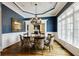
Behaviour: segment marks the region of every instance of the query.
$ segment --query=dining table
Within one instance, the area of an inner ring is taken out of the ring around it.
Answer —
[[[23,36],[26,41],[27,46],[29,44],[33,44],[34,45],[36,49],[43,49],[44,47],[44,40],[45,36],[43,35],[39,35],[36,34],[32,35],[23,35]]]

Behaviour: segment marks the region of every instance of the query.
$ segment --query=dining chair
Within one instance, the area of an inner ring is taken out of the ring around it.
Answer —
[[[49,47],[49,52],[52,47],[53,50],[53,47],[54,35],[53,36],[50,34],[48,34],[48,35],[45,41],[44,42],[44,46],[45,44],[44,48],[45,46]]]
[[[22,35],[18,35],[20,36],[21,45],[22,47],[24,43]]]
[[[31,39],[31,37],[30,36],[26,36],[25,38],[24,36],[24,46],[29,49],[33,47],[34,43]]]

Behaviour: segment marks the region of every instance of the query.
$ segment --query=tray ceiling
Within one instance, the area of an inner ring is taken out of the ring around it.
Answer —
[[[43,3],[37,2],[32,2],[28,3],[24,2],[15,2],[14,4],[20,9],[24,12],[28,13],[27,12],[30,14],[36,14],[40,15],[41,13],[41,15],[46,13],[51,10],[52,10],[56,7],[57,3],[55,2],[41,2]],[[37,5],[38,6],[35,5],[36,3]],[[37,14],[36,12],[37,10]]]
[[[37,15],[40,17],[45,17],[52,16],[56,16],[59,12],[66,4],[68,2],[2,2],[2,3],[11,9],[19,14],[25,18],[26,18],[34,17],[33,13],[34,15],[35,13],[35,4],[37,4],[37,14],[41,13],[45,13],[44,12],[49,10],[53,8],[54,8],[54,9],[42,15]],[[28,13],[29,11],[30,13]],[[31,12],[32,14],[30,14]],[[25,11],[25,12],[24,13],[24,11]]]

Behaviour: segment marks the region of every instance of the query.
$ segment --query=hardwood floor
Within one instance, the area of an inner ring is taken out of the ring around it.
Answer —
[[[60,46],[55,40],[53,47],[53,50],[49,51],[47,46],[43,51],[41,50],[29,49],[25,48],[21,48],[20,43],[20,42],[11,46],[10,47],[3,50],[2,52],[2,56],[71,56],[73,55],[66,50],[67,49],[62,48],[61,44]]]

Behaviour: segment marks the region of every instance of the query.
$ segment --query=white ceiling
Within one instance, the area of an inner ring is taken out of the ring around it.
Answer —
[[[56,4],[56,2],[41,2],[43,3],[37,2],[32,2],[28,3],[24,2],[15,2],[16,5],[20,7],[23,11],[31,12],[31,13],[35,14],[35,13],[37,14],[42,13],[49,10],[49,9],[54,8],[54,7]],[[37,13],[36,13],[36,9],[37,9]],[[37,4],[37,6],[34,5]]]
[[[53,8],[56,2],[15,2],[21,8],[20,10],[13,2],[2,2],[5,5],[25,18],[30,18],[30,17],[34,17],[35,16],[24,12],[22,10],[27,11],[27,12],[30,12],[35,14],[35,3],[37,3],[37,13],[42,13],[50,9]],[[56,16],[59,12],[66,5],[67,2],[57,2],[55,9],[52,10],[52,11],[50,11],[42,15],[38,15],[40,17]],[[22,10],[21,9],[22,9]]]

